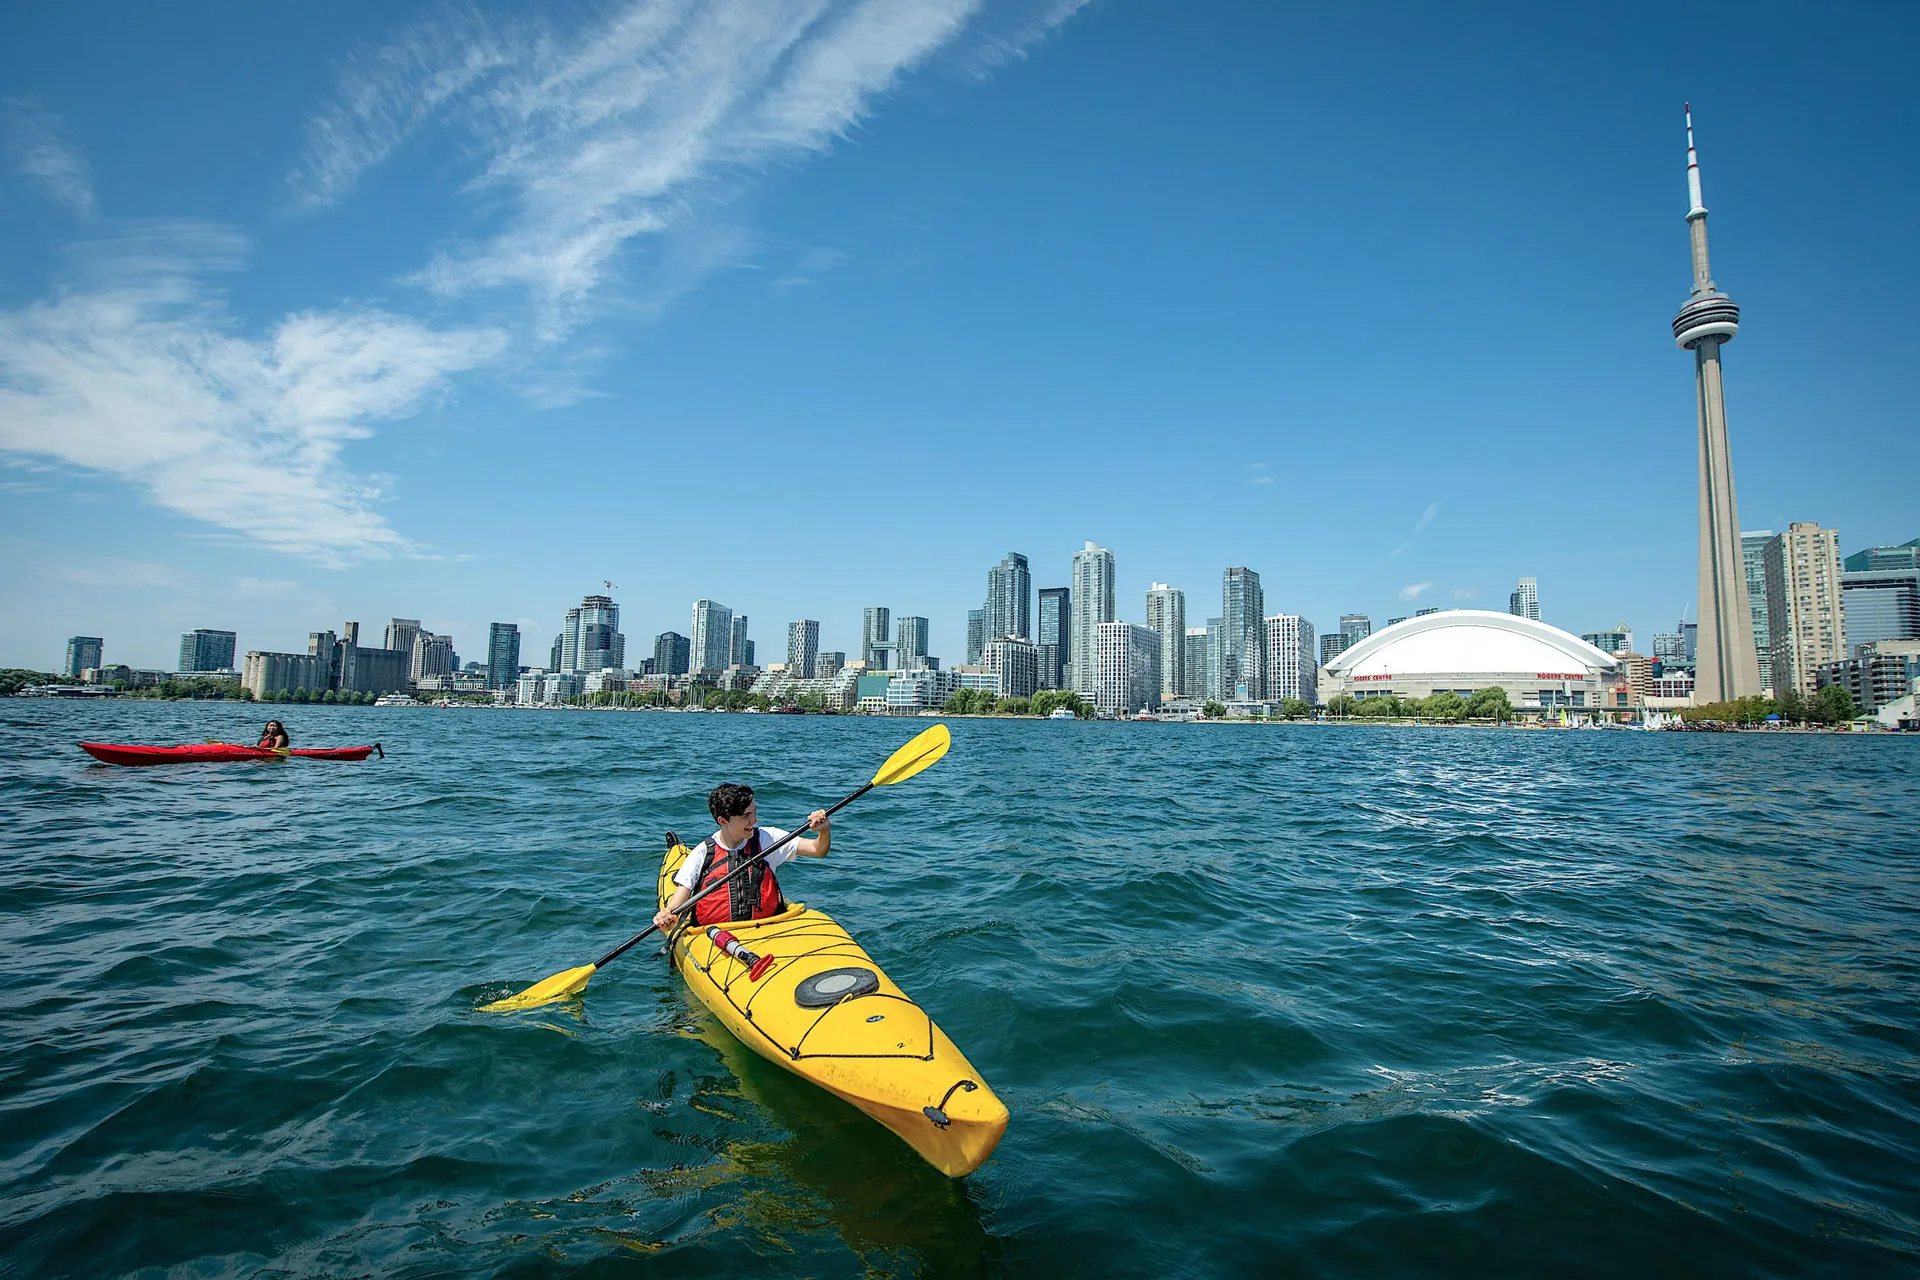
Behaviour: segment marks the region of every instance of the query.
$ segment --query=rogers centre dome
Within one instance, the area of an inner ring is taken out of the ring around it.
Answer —
[[[1603,707],[1610,702],[1617,659],[1573,635],[1552,626],[1512,614],[1478,610],[1447,610],[1405,620],[1378,631],[1333,658],[1324,669],[1319,693],[1324,699],[1343,694],[1360,697],[1388,694],[1424,698],[1444,689],[1465,697],[1482,688],[1502,687],[1514,707]]]

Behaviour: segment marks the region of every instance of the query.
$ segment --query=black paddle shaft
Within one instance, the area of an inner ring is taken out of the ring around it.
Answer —
[[[726,886],[735,876],[809,831],[810,827],[804,827],[789,833],[753,857],[743,861],[719,881],[689,898],[679,911],[684,912],[709,895]],[[657,930],[658,924],[650,924],[647,928],[609,952],[595,963],[595,968],[603,967]],[[873,789],[876,783],[870,782],[825,811],[829,817]]]

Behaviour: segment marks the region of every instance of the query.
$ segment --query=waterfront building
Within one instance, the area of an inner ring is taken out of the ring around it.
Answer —
[[[562,662],[559,670],[585,673],[606,668],[625,668],[625,638],[619,629],[619,608],[607,595],[592,594],[584,597],[582,603],[567,614],[567,626],[563,631]]]
[[[788,671],[804,676],[811,676],[818,658],[820,623],[816,620],[802,619],[790,623],[789,628],[786,663]]]
[[[1041,589],[1038,596],[1037,651],[1040,689],[1065,689],[1071,647],[1071,590],[1067,587]]]
[[[815,656],[811,674],[816,679],[832,679],[846,666],[846,655],[844,651],[820,651]]]
[[[1537,579],[1530,577],[1518,578],[1517,588],[1510,594],[1508,612],[1512,615],[1538,621],[1540,617],[1538,596]]]
[[[995,675],[998,691],[1002,697],[1031,697],[1038,689],[1038,659],[1035,646],[1024,637],[1009,635],[990,640],[985,647],[984,666]]]
[[[379,694],[405,691],[410,684],[413,652],[381,648],[363,648],[357,643],[361,628],[357,622],[348,621],[339,635],[330,630],[309,634],[309,654],[324,663],[325,679],[318,687],[344,692]]]
[[[1599,631],[1581,634],[1583,640],[1604,652],[1617,655],[1627,653],[1633,649],[1633,635],[1631,630],[1623,620],[1612,631]]]
[[[1188,699],[1206,699],[1209,675],[1208,660],[1208,629],[1204,627],[1190,627],[1185,630],[1184,641],[1183,668],[1184,685],[1181,691],[1182,697]]]
[[[486,677],[486,688],[497,691],[513,689],[517,683],[520,660],[520,632],[516,623],[490,623]]]
[[[892,634],[890,610],[886,607],[866,607],[863,617],[861,648],[861,659],[869,669],[880,669],[876,662],[873,646],[889,641]]]
[[[1203,687],[1203,697],[1224,702],[1234,697],[1231,675],[1231,666],[1226,655],[1226,631],[1224,619],[1216,617],[1207,619],[1206,667],[1208,681]]]
[[[1221,649],[1222,671],[1220,677],[1222,700],[1257,701],[1266,698],[1265,667],[1265,641],[1263,632],[1264,594],[1259,574],[1243,565],[1224,569],[1222,581],[1222,616],[1225,629]]]
[[[240,683],[258,700],[274,694],[290,693],[302,690],[325,691],[329,686],[331,655],[312,652],[304,654],[252,651],[244,656]]]
[[[666,676],[678,676],[687,674],[691,668],[692,643],[690,638],[668,630],[657,635],[654,644],[654,674]]]
[[[1029,640],[1033,639],[1031,578],[1027,556],[1010,551],[1005,558],[989,570],[987,595],[983,611],[984,635],[988,640],[1003,636],[1016,636]]]
[[[1769,631],[1765,571],[1765,546],[1776,536],[1773,530],[1741,532],[1741,547],[1760,689],[1764,693],[1772,689]]]
[[[1845,622],[1845,642],[1849,651],[1862,644],[1886,640],[1920,639],[1920,567],[1846,572],[1840,574]]]
[[[987,637],[986,624],[986,612],[984,608],[968,611],[966,617],[966,663],[977,664],[981,659]]]
[[[1697,685],[1694,674],[1689,671],[1674,671],[1650,679],[1648,698],[1685,702],[1693,700]]]
[[[896,646],[895,659],[901,670],[938,664],[928,661],[930,625],[928,618],[917,616],[902,616],[896,620]]]
[[[1860,713],[1873,713],[1916,692],[1916,682],[1920,682],[1920,640],[1882,640],[1861,644],[1852,656],[1821,664],[1816,673],[1816,688],[1837,684],[1848,689]]]
[[[79,678],[84,670],[102,667],[103,639],[98,637],[76,636],[70,638],[66,647],[64,674],[72,678]]]
[[[1115,620],[1115,562],[1112,552],[1088,540],[1083,549],[1072,555],[1070,582],[1071,618],[1069,627],[1071,682],[1073,689],[1085,696],[1094,695],[1097,678],[1095,655],[1097,640],[1096,627]]]
[[[402,651],[411,654],[422,625],[419,619],[391,618],[385,630],[383,647],[389,650]]]
[[[1093,698],[1096,709],[1105,713],[1124,716],[1159,703],[1162,685],[1160,668],[1161,640],[1160,634],[1147,627],[1126,622],[1106,621],[1095,626],[1095,652],[1091,660],[1095,671]]]
[[[1336,631],[1323,634],[1319,637],[1320,655],[1320,665],[1323,669],[1330,665],[1333,659],[1347,647],[1347,640],[1344,633]]]
[[[177,671],[181,673],[230,673],[234,666],[237,636],[233,631],[197,629],[181,635]]]
[[[451,636],[440,636],[425,630],[415,632],[413,647],[409,652],[409,680],[416,683],[424,678],[452,676],[458,669],[458,661]]]
[[[1731,464],[1722,379],[1721,347],[1738,333],[1739,307],[1715,285],[1710,273],[1705,209],[1689,108],[1686,113],[1689,208],[1687,213],[1693,274],[1692,291],[1671,325],[1677,346],[1694,353],[1696,368],[1697,449],[1699,467],[1698,616],[1701,638],[1693,658],[1697,689],[1702,702],[1728,701],[1761,692],[1761,683]]]
[[[732,616],[730,623],[729,646],[729,666],[749,666],[754,664],[754,643],[748,636],[748,615],[740,613]]]
[[[1267,700],[1278,702],[1288,698],[1299,698],[1311,705],[1318,702],[1317,669],[1315,658],[1315,634],[1312,625],[1302,616],[1281,614],[1265,619],[1265,624],[1269,686]]]
[[[547,670],[559,670],[562,654],[563,644],[563,635],[556,634],[551,645]]]
[[[1146,625],[1161,637],[1162,700],[1181,696],[1184,690],[1185,646],[1185,592],[1155,581],[1146,595]]]
[[[1908,570],[1920,570],[1920,538],[1904,544],[1868,548],[1846,557],[1843,563],[1843,572],[1870,572]]]
[[[889,714],[912,714],[922,710],[938,710],[956,690],[963,687],[982,688],[998,692],[993,676],[963,668],[948,671],[927,667],[921,667],[908,671],[901,671],[885,678],[884,704]],[[867,679],[862,679],[859,684],[862,700],[866,698]],[[964,683],[970,674],[973,679],[973,683]]]
[[[869,670],[882,671],[891,671],[901,669],[897,660],[897,642],[893,640],[874,641],[869,646],[871,657],[868,664]]]
[[[720,671],[730,664],[732,649],[733,617],[731,608],[717,602],[703,599],[695,602],[693,609],[690,659],[694,669]]]
[[[1369,637],[1341,651],[1324,669],[1319,691],[1322,697],[1395,695],[1422,699],[1447,689],[1466,699],[1482,688],[1503,688],[1515,708],[1605,708],[1620,661],[1577,637],[1548,624],[1512,614],[1481,610],[1449,610],[1413,619]]]
[[[1820,665],[1846,657],[1846,632],[1837,531],[1809,522],[1796,522],[1766,545],[1765,556],[1770,633],[1770,653],[1776,696],[1791,688],[1808,697],[1816,691],[1816,674]],[[1715,702],[1711,686],[1700,681],[1703,699]],[[1702,668],[1696,665],[1697,681]]]

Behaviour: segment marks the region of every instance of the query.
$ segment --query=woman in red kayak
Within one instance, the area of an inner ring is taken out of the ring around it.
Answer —
[[[290,738],[282,723],[276,719],[268,721],[257,745],[260,749],[273,750],[287,750],[290,746]]]

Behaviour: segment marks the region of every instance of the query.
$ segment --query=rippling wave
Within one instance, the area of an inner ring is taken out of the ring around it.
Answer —
[[[1920,742],[1845,736],[1717,736],[1346,727],[956,721],[946,762],[841,814],[831,857],[781,872],[789,896],[827,906],[966,1051],[1014,1113],[996,1157],[964,1184],[944,1180],[878,1125],[736,1044],[642,947],[610,966],[578,1001],[507,1019],[475,1007],[600,953],[647,922],[663,831],[705,834],[704,793],[717,780],[752,781],[767,820],[783,825],[855,788],[920,723],[891,720],[307,708],[290,721],[302,745],[384,741],[387,760],[114,768],[90,763],[72,742],[233,739],[258,727],[246,708],[183,704],[88,706],[0,702],[0,911],[7,1036],[0,1043],[0,1269],[17,1274],[528,1275],[635,1266],[701,1274],[1611,1274],[1643,1266],[1662,1273],[1914,1274],[1920,1261]]]

